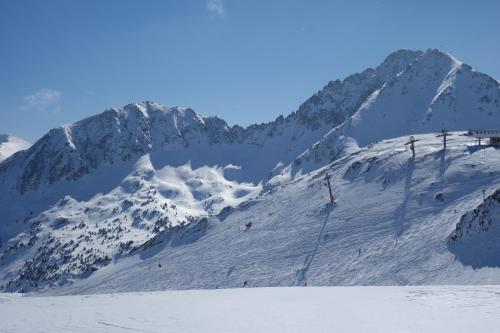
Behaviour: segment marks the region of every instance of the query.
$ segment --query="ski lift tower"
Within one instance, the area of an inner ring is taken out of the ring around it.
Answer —
[[[440,132],[442,133],[436,136],[439,137],[443,137],[443,151],[447,150],[446,149],[447,141],[447,137],[453,135],[450,133],[445,129],[444,129]]]
[[[335,199],[332,193],[330,181],[331,177],[329,173],[328,172],[325,176],[325,180],[326,180],[329,191],[330,199],[330,203],[334,203]]]
[[[468,131],[467,135],[471,136],[477,139],[479,139],[478,140],[479,145],[481,145],[481,139],[485,139],[489,138],[489,144],[493,146],[500,146],[500,129],[473,129]]]
[[[412,152],[412,156],[414,160],[415,158],[415,142],[421,141],[419,139],[415,139],[415,137],[414,136],[410,136],[409,140],[406,144],[405,142],[405,146],[410,145],[410,148]]]

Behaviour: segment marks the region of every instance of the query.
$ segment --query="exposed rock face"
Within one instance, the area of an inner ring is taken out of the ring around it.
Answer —
[[[500,189],[499,189],[485,199],[483,203],[473,210],[463,215],[458,223],[454,232],[450,237],[450,242],[457,242],[461,240],[477,236],[488,231],[494,223],[500,223]]]

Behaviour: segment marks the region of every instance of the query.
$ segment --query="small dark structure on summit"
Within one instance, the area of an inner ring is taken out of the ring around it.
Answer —
[[[489,144],[495,146],[500,146],[500,129],[473,129],[468,131],[467,135],[472,136],[478,139],[479,145],[481,145],[481,139],[485,139],[489,138]]]

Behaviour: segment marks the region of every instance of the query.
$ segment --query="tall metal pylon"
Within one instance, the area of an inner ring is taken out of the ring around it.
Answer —
[[[331,177],[329,173],[328,172],[325,176],[325,180],[326,180],[329,191],[330,198],[330,202],[333,203],[334,201],[335,200],[333,195],[332,192],[330,181]]]
[[[406,144],[405,142],[405,146],[408,145],[410,145],[410,149],[412,150],[412,156],[414,160],[415,158],[415,142],[421,141],[419,139],[415,139],[414,136],[410,136],[409,140]]]
[[[439,137],[443,137],[443,148],[444,152],[446,150],[447,142],[447,137],[452,135],[451,133],[447,133],[449,132],[445,129],[444,129],[440,132],[442,133],[436,136]]]

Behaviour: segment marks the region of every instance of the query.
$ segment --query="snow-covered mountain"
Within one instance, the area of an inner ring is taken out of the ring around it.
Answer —
[[[438,50],[418,51],[400,50],[388,56],[381,65],[330,83],[300,106],[297,111],[268,123],[246,127],[230,126],[220,117],[205,117],[190,109],[145,102],[111,109],[78,122],[53,129],[29,148],[0,163],[0,286],[6,290],[36,290],[50,286],[74,291],[135,290],[200,287],[237,286],[251,278],[255,285],[332,284],[355,284],[485,282],[490,276],[481,268],[479,273],[472,273],[460,262],[430,274],[416,272],[448,262],[454,251],[450,240],[456,223],[475,206],[478,189],[496,190],[498,174],[498,151],[492,148],[479,150],[467,146],[473,142],[455,132],[456,147],[447,155],[439,155],[439,141],[433,135],[422,135],[422,161],[407,162],[408,153],[402,150],[406,135],[437,132],[444,128],[457,131],[475,127],[500,127],[500,83]],[[389,251],[366,267],[360,277],[351,275],[352,258],[346,255],[344,262],[339,255],[358,251],[358,239],[367,246],[361,251]],[[322,249],[323,232],[337,210],[345,220],[338,232],[352,241],[339,248],[336,242]],[[419,252],[401,254],[399,267],[380,265],[399,254],[390,251],[394,240],[406,238],[412,250],[434,243],[429,255]],[[339,202],[339,207],[324,207],[323,166],[331,169]],[[452,201],[435,201],[435,183],[450,190]],[[414,174],[436,174],[412,188]],[[411,205],[423,206],[421,215],[410,217],[407,211]],[[420,266],[408,272],[405,259],[418,261]],[[316,254],[322,252],[323,259],[316,262]],[[438,217],[446,222],[436,227]],[[335,258],[338,265],[330,263],[327,258]],[[117,275],[129,279],[127,284]]]
[[[500,128],[500,83],[489,76],[475,71],[468,65],[441,51],[433,49],[419,55],[408,66],[377,89],[367,98],[352,117],[331,131],[296,160],[295,164],[304,170],[310,170],[336,158],[349,148],[367,145],[381,140],[410,134],[439,132],[444,129],[449,130],[464,130],[478,128]]]
[[[21,150],[25,150],[31,146],[31,144],[24,140],[10,135],[0,134],[0,161],[1,161]]]
[[[239,178],[256,182],[265,179],[273,168],[282,164],[287,164],[334,127],[339,125],[356,112],[365,99],[388,80],[410,64],[421,52],[401,50],[391,55],[378,67],[348,77],[342,81],[338,80],[331,82],[300,106],[298,110],[285,118],[281,116],[272,122],[243,128],[239,126],[229,127],[225,121],[218,117],[204,117],[188,108],[170,107],[151,102],[146,102],[109,110],[71,125],[66,125],[52,130],[42,138],[22,157],[2,167],[4,171],[0,184],[8,183],[7,179],[15,179],[17,184],[12,184],[18,191],[25,192],[38,189],[42,184],[52,184],[62,180],[76,180],[102,166],[107,166],[136,158],[150,152],[161,152],[160,164],[181,165],[190,161],[193,166],[206,165],[226,165],[231,163],[242,167],[242,174]]]
[[[128,257],[109,264],[85,279],[59,289],[60,293],[99,293],[175,289],[279,286],[368,285],[473,284],[500,284],[497,244],[500,203],[493,200],[500,185],[500,150],[490,147],[478,148],[472,139],[459,132],[454,132],[445,154],[442,150],[442,140],[433,134],[418,135],[417,157],[413,160],[404,146],[407,137],[386,140],[348,155],[324,167],[257,196],[233,209],[227,209],[218,215],[195,221],[185,227],[161,231],[149,241],[132,251]],[[486,208],[490,213],[490,233],[475,227],[469,228],[473,237],[453,237]],[[333,205],[328,204],[328,191],[323,178],[330,173],[332,186],[337,202]],[[491,238],[484,248],[480,238]],[[475,256],[483,256],[481,260],[470,261]],[[468,246],[470,241],[475,243],[474,247]]]

